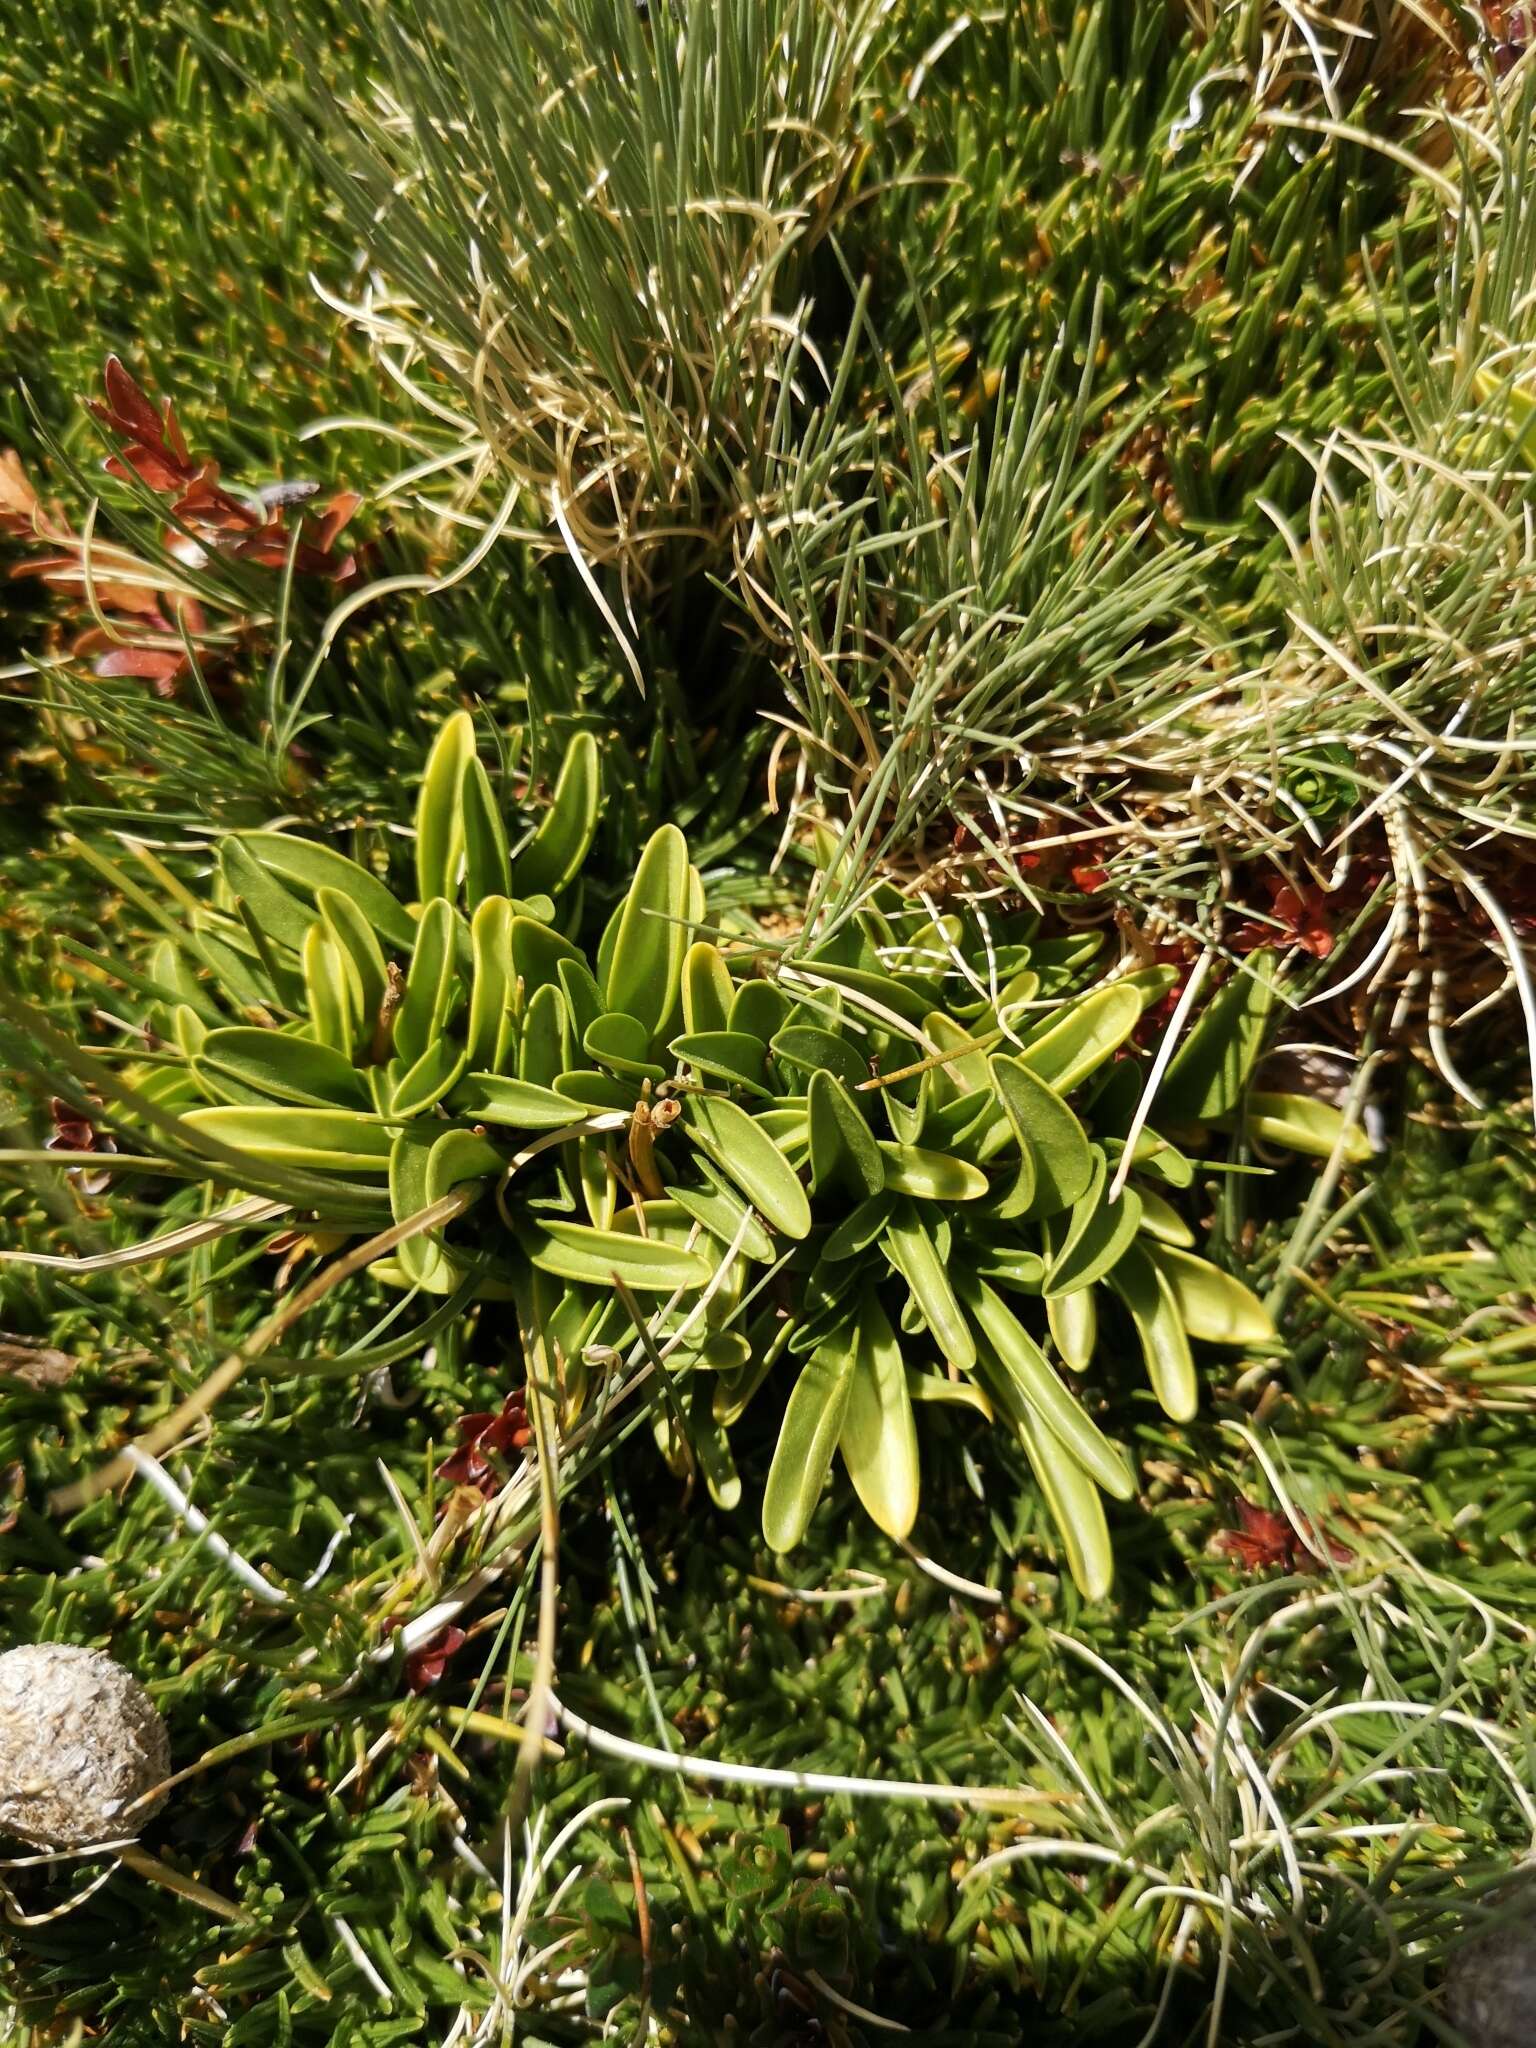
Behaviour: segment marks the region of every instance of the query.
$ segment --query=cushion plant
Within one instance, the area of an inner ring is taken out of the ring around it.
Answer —
[[[772,1374],[788,1393],[762,1506],[765,1536],[781,1551],[798,1543],[838,1452],[867,1511],[893,1537],[908,1535],[919,1503],[918,1404],[960,1402],[1018,1434],[1058,1524],[1074,1576],[1091,1597],[1108,1588],[1112,1560],[1101,1495],[1130,1496],[1133,1468],[1072,1386],[1101,1353],[1100,1306],[1136,1339],[1155,1398],[1176,1422],[1197,1410],[1193,1343],[1264,1346],[1275,1334],[1256,1295],[1196,1252],[1180,1202],[1196,1176],[1189,1149],[1238,1126],[1276,992],[1273,956],[1254,954],[1204,1009],[1158,1083],[1156,1130],[1141,1113],[1152,1057],[1138,1044],[1147,1010],[1170,992],[1174,967],[1103,967],[1098,932],[1045,936],[1035,914],[916,910],[890,883],[833,934],[775,938],[711,926],[703,883],[675,826],[654,832],[593,950],[581,945],[581,869],[599,809],[596,745],[576,740],[537,833],[513,856],[465,713],[445,724],[428,763],[416,813],[416,905],[334,850],[273,830],[228,837],[207,904],[178,886],[164,941],[132,982],[150,998],[144,1023],[164,1045],[126,1099],[174,1134],[210,1178],[312,1214],[315,1230],[358,1231],[392,1213],[402,1225],[458,1191],[463,1214],[404,1240],[374,1274],[435,1297],[509,1299],[552,1363],[557,1413],[570,1426],[620,1351],[640,1344],[666,1389],[657,1430],[674,1462],[696,1459],[717,1501],[740,1497],[728,1432]],[[1263,1097],[1256,1128],[1306,1151],[1351,1142],[1338,1113],[1312,1100]]]

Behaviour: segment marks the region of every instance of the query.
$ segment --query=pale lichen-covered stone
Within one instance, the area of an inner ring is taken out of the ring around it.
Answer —
[[[42,1849],[73,1849],[137,1834],[160,1800],[131,1804],[169,1775],[169,1741],[162,1719],[140,1682],[102,1652],[61,1643],[19,1646],[0,1656],[0,1829]]]

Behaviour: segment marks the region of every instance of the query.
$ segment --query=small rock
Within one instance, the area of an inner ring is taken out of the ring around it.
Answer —
[[[138,1833],[161,1799],[131,1804],[166,1779],[170,1764],[169,1740],[162,1719],[140,1682],[101,1651],[63,1644],[33,1644],[0,1654],[0,1829],[43,1849],[76,1849]]]
[[[1536,2041],[1536,1909],[1536,1894],[1529,1896],[1525,1912],[1461,1944],[1453,1954],[1446,1976],[1446,2015],[1464,2036],[1472,2048],[1530,2048]]]

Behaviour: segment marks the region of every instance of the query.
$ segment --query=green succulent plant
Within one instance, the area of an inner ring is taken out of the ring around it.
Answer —
[[[1112,1556],[1101,1496],[1129,1497],[1134,1471],[1073,1388],[1099,1349],[1100,1306],[1118,1301],[1163,1410],[1183,1422],[1198,1406],[1194,1344],[1266,1345],[1275,1335],[1260,1301],[1241,1281],[1199,1257],[1178,1200],[1196,1176],[1188,1147],[1239,1121],[1276,990],[1274,956],[1257,954],[1206,1005],[1159,1084],[1159,1130],[1138,1119],[1150,1059],[1134,1041],[1146,1009],[1169,992],[1174,968],[1102,969],[1099,933],[1044,937],[1033,915],[931,914],[880,884],[857,918],[821,942],[709,926],[704,885],[675,826],[656,830],[592,952],[579,943],[581,872],[599,810],[596,747],[573,744],[547,812],[525,848],[510,850],[466,713],[444,726],[426,769],[416,820],[417,906],[332,849],[271,830],[226,839],[211,902],[183,890],[140,986],[169,1055],[138,1078],[139,1093],[227,1185],[283,1194],[320,1229],[361,1230],[388,1207],[402,1224],[459,1189],[476,1198],[450,1225],[406,1239],[375,1274],[431,1296],[509,1298],[558,1366],[561,1418],[574,1421],[607,1365],[638,1342],[668,1385],[657,1432],[674,1462],[696,1461],[717,1501],[740,1499],[729,1432],[774,1370],[789,1392],[763,1500],[763,1531],[776,1550],[797,1544],[838,1454],[867,1512],[895,1538],[911,1531],[919,1499],[918,1406],[963,1403],[1018,1434],[1059,1526],[1073,1574],[1090,1597],[1108,1588]],[[1328,1151],[1344,1129],[1336,1111],[1302,1098],[1263,1097],[1255,1128],[1295,1149]]]

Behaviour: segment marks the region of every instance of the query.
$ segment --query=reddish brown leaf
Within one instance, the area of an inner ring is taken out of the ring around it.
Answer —
[[[1234,933],[1231,943],[1235,951],[1245,953],[1282,943],[1305,951],[1321,961],[1332,952],[1335,940],[1333,914],[1325,891],[1308,883],[1299,889],[1270,870],[1262,878],[1271,900],[1274,923],[1259,919],[1250,920]]]
[[[1273,1512],[1239,1497],[1235,1503],[1239,1527],[1220,1532],[1214,1547],[1237,1558],[1250,1572],[1281,1567],[1291,1572],[1316,1570],[1324,1554],[1340,1565],[1351,1563],[1355,1553],[1325,1535],[1309,1519],[1300,1521],[1306,1541],[1287,1515]]]
[[[98,1129],[90,1117],[61,1098],[52,1098],[49,1111],[53,1121],[53,1134],[45,1143],[45,1150],[79,1153],[115,1154],[118,1148],[110,1133]],[[66,1169],[68,1176],[86,1194],[99,1194],[110,1184],[111,1172],[75,1167]]]
[[[128,614],[146,621],[154,620],[168,630],[169,622],[162,611],[160,597],[154,592],[137,585],[92,580],[98,602],[109,611]]]
[[[185,663],[185,655],[168,650],[122,647],[98,658],[94,665],[96,674],[106,677],[132,677],[148,679],[169,679],[179,674]]]
[[[109,405],[129,437],[152,444],[161,444],[164,439],[164,426],[160,415],[117,356],[113,353],[105,360],[104,383]]]
[[[498,1491],[503,1477],[492,1458],[523,1450],[531,1441],[523,1390],[518,1389],[507,1395],[499,1412],[479,1412],[460,1417],[456,1426],[461,1445],[437,1469],[437,1475],[453,1485],[477,1487],[487,1499]]]
[[[180,466],[158,449],[135,443],[127,446],[121,454],[108,457],[104,466],[108,474],[123,478],[135,474],[151,490],[165,492],[179,488],[184,478]]]
[[[164,411],[164,427],[168,443],[172,451],[184,466],[190,466],[191,458],[172,402],[167,400]]]
[[[261,525],[260,514],[218,485],[218,466],[208,462],[201,467],[174,508],[179,515],[188,521],[220,530],[242,531]]]
[[[450,1624],[428,1645],[407,1657],[405,1666],[408,1685],[412,1691],[420,1691],[439,1682],[443,1676],[449,1662],[467,1639],[466,1632]]]
[[[321,552],[329,554],[338,536],[349,522],[362,502],[361,495],[355,492],[342,491],[331,500],[321,524],[316,543]]]

